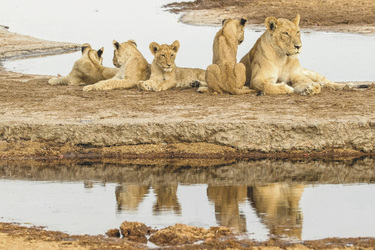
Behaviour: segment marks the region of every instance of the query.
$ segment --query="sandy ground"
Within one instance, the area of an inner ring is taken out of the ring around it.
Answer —
[[[180,127],[185,123],[192,125],[195,130],[200,129],[191,124],[209,121],[220,122],[242,120],[259,122],[265,124],[274,124],[278,120],[296,121],[297,120],[322,122],[329,117],[336,125],[365,120],[361,126],[372,128],[375,118],[375,101],[374,97],[375,88],[371,87],[365,90],[351,91],[339,91],[325,90],[317,96],[303,97],[298,95],[258,97],[254,95],[238,96],[223,95],[219,96],[197,94],[196,89],[182,90],[172,90],[160,93],[142,92],[135,90],[83,93],[82,87],[50,86],[47,83],[49,76],[26,75],[4,71],[0,67],[0,93],[1,107],[0,114],[3,125],[0,134],[0,156],[3,162],[11,160],[39,158],[114,157],[150,159],[150,158],[221,159],[255,158],[269,157],[270,153],[265,154],[258,151],[243,150],[226,142],[228,138],[216,131],[216,139],[211,141],[187,140],[181,142],[175,139],[135,142],[129,143],[142,145],[125,145],[113,143],[110,147],[98,144],[68,142],[61,139],[61,135],[65,135],[65,130],[56,137],[39,134],[32,138],[25,130],[34,129],[35,123],[50,124],[55,128],[80,124],[86,126],[91,123],[110,125],[126,122],[131,124],[148,123],[155,121],[179,122],[173,129]],[[224,1],[210,0],[191,3],[174,5],[175,11],[185,11],[183,21],[196,24],[218,24],[224,16],[247,16],[250,24],[261,25],[266,17],[271,15],[290,18],[294,17],[297,12],[301,14],[303,27],[312,29],[342,31],[364,33],[375,33],[375,2],[371,0],[352,1],[348,0],[314,0],[288,1],[284,0]],[[71,236],[58,232],[51,232],[38,228],[26,228],[18,225],[0,224],[0,249],[60,249],[64,248],[81,249],[90,249],[146,247],[142,244],[101,236]],[[254,247],[269,249],[285,248],[294,249],[324,249],[329,248],[344,249],[371,249],[375,244],[374,239],[357,239],[331,239],[294,244],[271,240],[267,242],[259,243],[231,239],[205,242],[200,245],[185,245],[180,248],[199,248],[204,247],[210,249],[226,248],[247,249]],[[77,45],[51,42],[11,33],[0,27],[0,60],[18,56],[57,53],[77,49]],[[280,157],[289,157],[292,152],[299,157],[313,157],[349,155],[360,156],[373,153],[372,149],[365,145],[361,148],[348,148],[343,151],[332,148],[319,152],[293,151],[287,153]],[[355,131],[348,125],[344,128],[349,134]],[[156,130],[155,138],[161,137]]]

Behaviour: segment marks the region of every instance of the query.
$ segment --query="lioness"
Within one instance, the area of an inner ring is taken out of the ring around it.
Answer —
[[[132,88],[137,86],[138,82],[144,80],[148,79],[150,75],[150,71],[148,63],[146,60],[137,48],[137,44],[134,40],[130,40],[121,44],[114,40],[113,39],[114,51],[113,64],[118,68],[120,68],[117,74],[111,79],[101,81],[91,85],[86,86],[82,89],[85,91],[98,90],[127,89]]]
[[[257,41],[249,53],[244,56],[241,61],[246,67],[246,84],[250,84],[250,88],[257,90],[264,94],[285,94],[295,92],[304,95],[310,95],[320,93],[322,85],[329,88],[336,89],[351,88],[351,84],[339,84],[330,81],[323,76],[313,71],[302,68],[299,61],[298,57],[301,51],[302,43],[300,37],[300,27],[299,29],[300,16],[297,14],[296,18],[291,21],[281,18],[270,17],[266,18],[265,23],[267,29]]]
[[[116,74],[118,70],[114,68],[104,67],[102,64],[103,59],[102,56],[104,49],[103,47],[97,51],[91,48],[91,45],[87,43],[84,43],[81,49],[82,53],[82,57],[75,62],[71,71],[67,76],[56,77],[49,79],[48,83],[51,85],[83,85],[92,84],[101,80],[112,78]]]
[[[207,87],[202,87],[197,90],[200,92],[226,93],[233,94],[243,94],[252,92],[250,89],[244,86],[246,78],[246,70],[244,64],[240,63],[237,63],[237,53],[238,45],[242,43],[244,39],[244,27],[248,19],[240,18],[242,19],[227,19],[223,20],[221,29],[217,33],[214,39],[213,48],[213,64],[207,66],[205,80],[206,78]]]
[[[175,40],[171,45],[164,44],[160,45],[156,42],[152,42],[149,46],[151,52],[154,56],[154,59],[151,65],[151,75],[149,80],[145,81],[140,81],[138,85],[139,89],[143,90],[154,91],[161,91],[176,87],[177,88],[184,88],[195,87],[198,85],[205,85],[205,72],[203,69],[191,68],[181,68],[176,66],[175,61],[176,55],[179,49],[180,45],[179,41]]]

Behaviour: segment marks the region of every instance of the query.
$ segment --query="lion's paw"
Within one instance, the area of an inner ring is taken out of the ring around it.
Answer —
[[[352,90],[354,88],[354,84],[352,83],[349,83],[345,84],[345,85],[343,89],[344,90]]]
[[[83,87],[83,91],[87,92],[92,91],[96,88],[94,88],[94,83],[93,85],[88,85]]]
[[[305,89],[300,92],[300,94],[304,96],[316,94],[320,93],[321,89],[321,87],[319,83],[315,82],[310,84],[305,88]]]
[[[152,91],[154,90],[151,84],[150,83],[149,85],[150,81],[140,81],[138,84],[138,88],[141,90],[148,91]]]
[[[197,91],[200,93],[210,93],[210,91],[208,87],[206,86],[203,86],[199,87]]]
[[[201,82],[196,80],[192,82],[191,81],[191,85],[190,83],[191,87],[195,88],[196,87],[200,87],[201,86]]]
[[[280,84],[285,86],[285,90],[287,94],[295,93],[294,92],[294,88],[290,86],[284,82],[283,82]]]

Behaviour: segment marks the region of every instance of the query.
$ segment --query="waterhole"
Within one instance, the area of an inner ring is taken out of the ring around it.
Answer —
[[[176,58],[176,64],[181,67],[192,67],[205,69],[212,61],[212,50],[213,38],[220,27],[211,27],[187,25],[179,22],[179,16],[165,11],[162,6],[174,0],[149,0],[127,1],[126,6],[119,0],[109,0],[104,2],[97,0],[83,0],[78,2],[73,0],[64,1],[54,0],[49,1],[39,0],[32,1],[22,0],[3,0],[0,12],[0,24],[9,26],[11,31],[40,38],[57,41],[73,42],[82,44],[87,42],[98,49],[104,46],[104,66],[113,66],[111,62],[113,51],[112,39],[122,42],[133,38],[137,43],[138,48],[150,64],[153,58],[148,47],[151,42],[165,43],[170,44],[175,40],[180,40],[181,46]],[[375,45],[375,36],[338,33],[316,32],[302,31],[303,50],[300,59],[303,67],[316,71],[334,81],[375,81]],[[15,60],[10,60],[3,62],[3,66],[8,70],[24,73],[33,74],[55,75],[59,74],[64,75],[68,74],[74,63],[80,56],[80,52],[72,54]],[[244,43],[238,47],[238,60],[249,51],[264,30],[263,28],[255,29],[249,26],[246,30]],[[303,15],[300,22],[303,23]]]
[[[118,163],[85,162],[60,164],[43,163],[4,165],[0,166],[0,221],[23,223],[40,226],[73,234],[104,234],[109,228],[118,228],[123,221],[138,221],[157,229],[180,223],[199,227],[226,226],[248,238],[259,240],[266,240],[270,237],[280,237],[290,240],[303,240],[320,239],[328,237],[375,237],[375,217],[373,210],[375,203],[375,163],[373,159],[363,159],[355,161],[335,162],[312,161],[298,162],[268,160],[232,163],[227,165],[213,166],[165,165],[125,165]]]

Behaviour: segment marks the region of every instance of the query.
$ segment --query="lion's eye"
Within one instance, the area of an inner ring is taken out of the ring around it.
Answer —
[[[288,36],[290,36],[288,32],[283,32],[283,35]]]
[[[166,55],[164,54],[160,55],[164,58],[166,58]]]
[[[297,35],[300,35],[300,31],[297,31]]]
[[[172,58],[176,55],[173,54],[171,54],[171,58]]]

